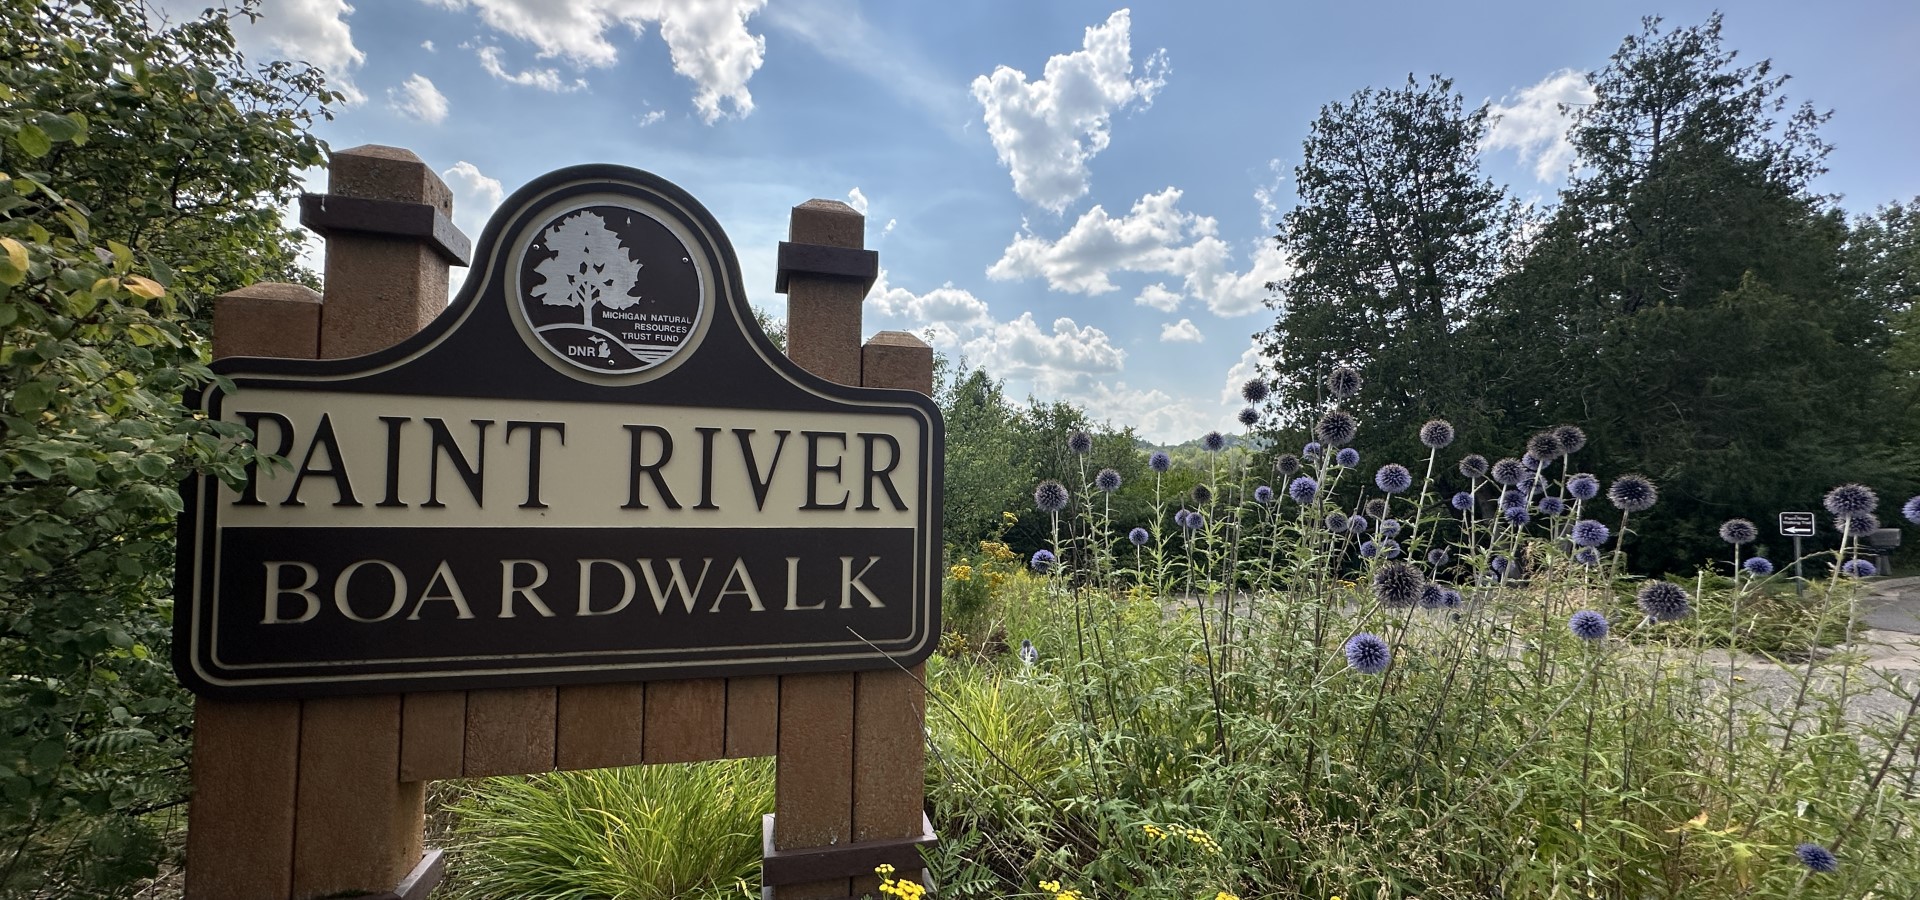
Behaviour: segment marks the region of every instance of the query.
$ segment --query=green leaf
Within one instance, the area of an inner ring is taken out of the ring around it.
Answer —
[[[64,754],[64,748],[61,742],[56,740],[46,740],[35,744],[29,752],[28,759],[29,763],[39,770],[49,770],[58,766]]]
[[[23,125],[15,135],[15,139],[22,151],[32,158],[41,158],[51,151],[52,143],[45,131],[38,126],[33,124]]]
[[[15,412],[24,415],[29,415],[45,409],[53,398],[55,392],[53,383],[45,380],[35,380],[22,383],[15,390],[12,406]]]
[[[149,478],[158,478],[165,475],[168,469],[168,461],[163,457],[152,454],[146,454],[137,458],[135,462],[135,468],[143,475]]]
[[[69,457],[64,462],[64,467],[67,478],[77,487],[86,488],[92,487],[96,484],[97,476],[97,466],[93,460],[83,457]]]

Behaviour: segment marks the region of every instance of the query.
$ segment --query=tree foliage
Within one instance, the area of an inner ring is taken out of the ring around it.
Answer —
[[[1369,444],[1411,450],[1413,432],[1424,419],[1444,411],[1461,416],[1460,401],[1474,392],[1458,379],[1451,336],[1463,327],[1499,272],[1517,217],[1513,202],[1479,170],[1478,149],[1487,129],[1487,107],[1468,110],[1449,80],[1436,77],[1423,84],[1410,77],[1400,89],[1362,89],[1347,101],[1324,105],[1309,131],[1295,175],[1301,202],[1286,214],[1278,239],[1296,269],[1282,284],[1276,325],[1262,335],[1266,355],[1280,364],[1275,403],[1286,418],[1302,422],[1324,406],[1324,376],[1338,365],[1360,369],[1369,387],[1351,409],[1369,424]]]
[[[334,97],[312,69],[278,62],[249,70],[237,55],[226,19],[214,13],[170,28],[151,25],[143,9],[110,2],[8,4],[0,31],[0,464],[7,476],[0,486],[0,664],[11,677],[0,683],[0,892],[112,896],[153,872],[165,852],[161,835],[185,796],[191,705],[168,666],[174,519],[180,479],[194,470],[237,481],[250,459],[237,429],[196,416],[181,404],[182,392],[211,381],[203,330],[209,296],[265,278],[293,276],[296,247],[280,224],[278,208],[297,186],[296,170],[321,162],[322,146],[306,130]]]
[[[1829,149],[1818,134],[1828,115],[1785,98],[1786,79],[1764,61],[1744,65],[1724,45],[1717,13],[1699,25],[1671,29],[1650,17],[1589,80],[1595,100],[1570,112],[1575,173],[1555,204],[1516,228],[1505,193],[1480,177],[1472,156],[1485,127],[1484,111],[1467,112],[1442,80],[1389,92],[1369,90],[1321,110],[1297,171],[1301,205],[1287,215],[1279,237],[1299,270],[1280,287],[1281,313],[1266,343],[1284,371],[1315,374],[1340,361],[1361,367],[1370,384],[1355,410],[1367,424],[1361,442],[1396,457],[1425,456],[1412,435],[1428,414],[1453,419],[1464,451],[1517,457],[1528,434],[1565,422],[1583,425],[1592,441],[1578,463],[1605,476],[1641,470],[1663,484],[1663,514],[1643,520],[1640,563],[1661,570],[1712,555],[1717,522],[1736,515],[1763,520],[1782,510],[1811,509],[1827,486],[1850,480],[1875,481],[1892,494],[1915,487],[1914,416],[1914,215],[1897,204],[1854,224],[1811,188]],[[1282,410],[1296,427],[1308,423],[1317,384],[1281,381]]]

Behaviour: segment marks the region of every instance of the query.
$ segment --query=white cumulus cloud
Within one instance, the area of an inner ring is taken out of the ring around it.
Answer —
[[[388,90],[388,103],[392,109],[433,125],[438,125],[446,119],[449,111],[448,100],[429,79],[416,72],[399,86]]]
[[[1172,312],[1178,308],[1183,298],[1180,293],[1167,289],[1163,283],[1154,283],[1145,287],[1135,299],[1135,305],[1146,306],[1164,312]]]
[[[510,83],[558,93],[572,92],[586,88],[588,83],[580,77],[570,82],[555,68],[530,68],[516,72],[508,70],[503,62],[501,48],[493,46],[480,46],[475,50],[483,69],[494,78]]]
[[[1549,75],[1541,81],[1518,92],[1518,96],[1490,105],[1491,126],[1482,144],[1485,150],[1512,149],[1522,162],[1532,161],[1536,178],[1543,182],[1553,182],[1563,173],[1573,157],[1574,150],[1567,136],[1571,116],[1562,108],[1583,106],[1593,103],[1595,94],[1585,75],[1572,69],[1563,69]]]
[[[258,17],[232,16],[234,31],[242,51],[255,58],[266,55],[310,63],[326,73],[329,85],[343,94],[346,105],[358,105],[367,99],[353,82],[353,73],[364,63],[365,55],[354,43],[348,19],[355,9],[343,0],[265,0],[260,4]],[[176,23],[197,18],[206,8],[225,5],[202,0],[160,0],[148,8]]]
[[[724,115],[745,116],[754,109],[747,84],[765,60],[765,38],[748,31],[747,21],[764,7],[767,0],[432,0],[449,9],[475,8],[488,27],[534,45],[542,58],[559,57],[578,67],[606,68],[618,61],[619,51],[612,38],[624,30],[639,38],[650,25],[656,27],[667,45],[675,71],[695,83],[694,106],[709,125]]]
[[[991,323],[987,304],[968,291],[956,287],[950,282],[920,295],[889,283],[887,272],[883,267],[867,298],[873,309],[880,315],[904,321],[913,330],[938,323],[948,326],[957,338]]]
[[[1024,72],[1004,65],[972,81],[972,92],[983,108],[983,117],[1000,162],[1008,167],[1017,196],[1056,213],[1088,191],[1088,161],[1108,146],[1112,113],[1132,106],[1147,107],[1165,82],[1167,67],[1164,49],[1145,59],[1139,79],[1134,77],[1130,32],[1130,10],[1115,11],[1103,24],[1086,28],[1082,49],[1050,57],[1039,80],[1029,82]]]
[[[1104,331],[1094,326],[1079,326],[1072,318],[1057,317],[1048,328],[1037,322],[1030,310],[1010,321],[992,323],[962,345],[968,360],[998,376],[1029,381],[1042,397],[1083,392],[1092,382],[1092,376],[1117,373],[1123,368],[1126,355]]]
[[[855,186],[849,191],[848,205],[863,216],[867,215],[869,208],[869,201],[859,187]]]
[[[1162,325],[1159,341],[1173,343],[1200,343],[1205,339],[1198,328],[1190,319],[1182,318],[1176,323],[1166,323]]]
[[[1028,231],[1018,235],[987,272],[995,280],[1043,277],[1051,290],[1096,295],[1119,290],[1109,276],[1124,271],[1180,277],[1186,295],[1203,302],[1217,316],[1238,316],[1257,311],[1268,294],[1265,285],[1282,277],[1288,266],[1276,242],[1264,239],[1253,253],[1246,272],[1232,271],[1232,248],[1217,235],[1217,220],[1180,210],[1181,190],[1171,187],[1139,199],[1126,215],[1115,218],[1098,205],[1085,212],[1060,238],[1051,240]],[[1170,310],[1179,304],[1164,284],[1156,284],[1143,291],[1135,303]]]

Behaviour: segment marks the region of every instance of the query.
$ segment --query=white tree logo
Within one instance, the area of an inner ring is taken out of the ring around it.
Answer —
[[[543,278],[529,293],[548,305],[581,307],[583,324],[593,328],[593,307],[598,305],[612,309],[626,309],[641,299],[630,294],[642,265],[631,257],[617,235],[606,228],[605,220],[592,212],[581,212],[551,226],[541,238],[557,255],[536,264],[534,271]]]

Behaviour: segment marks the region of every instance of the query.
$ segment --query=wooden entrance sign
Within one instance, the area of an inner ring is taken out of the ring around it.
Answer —
[[[303,221],[328,236],[327,294],[259,284],[216,304],[216,367],[234,386],[198,397],[205,414],[247,425],[290,469],[259,468],[239,491],[208,480],[186,485],[176,605],[175,669],[199,696],[187,890],[189,898],[423,897],[439,879],[439,854],[421,852],[423,784],[432,779],[777,754],[777,808],[766,827],[768,897],[844,897],[870,888],[877,861],[910,871],[932,834],[922,812],[924,694],[914,671],[937,640],[942,423],[931,399],[931,350],[910,336],[886,332],[860,347],[860,304],[878,268],[858,213],[826,200],[795,207],[778,286],[790,295],[790,360],[755,327],[729,243],[704,208],[674,185],[637,170],[595,165],[553,172],[515,193],[487,225],[461,296],[436,317],[449,263],[466,261],[443,182],[407,151],[368,146],[335,154],[329,195],[306,198]]]

